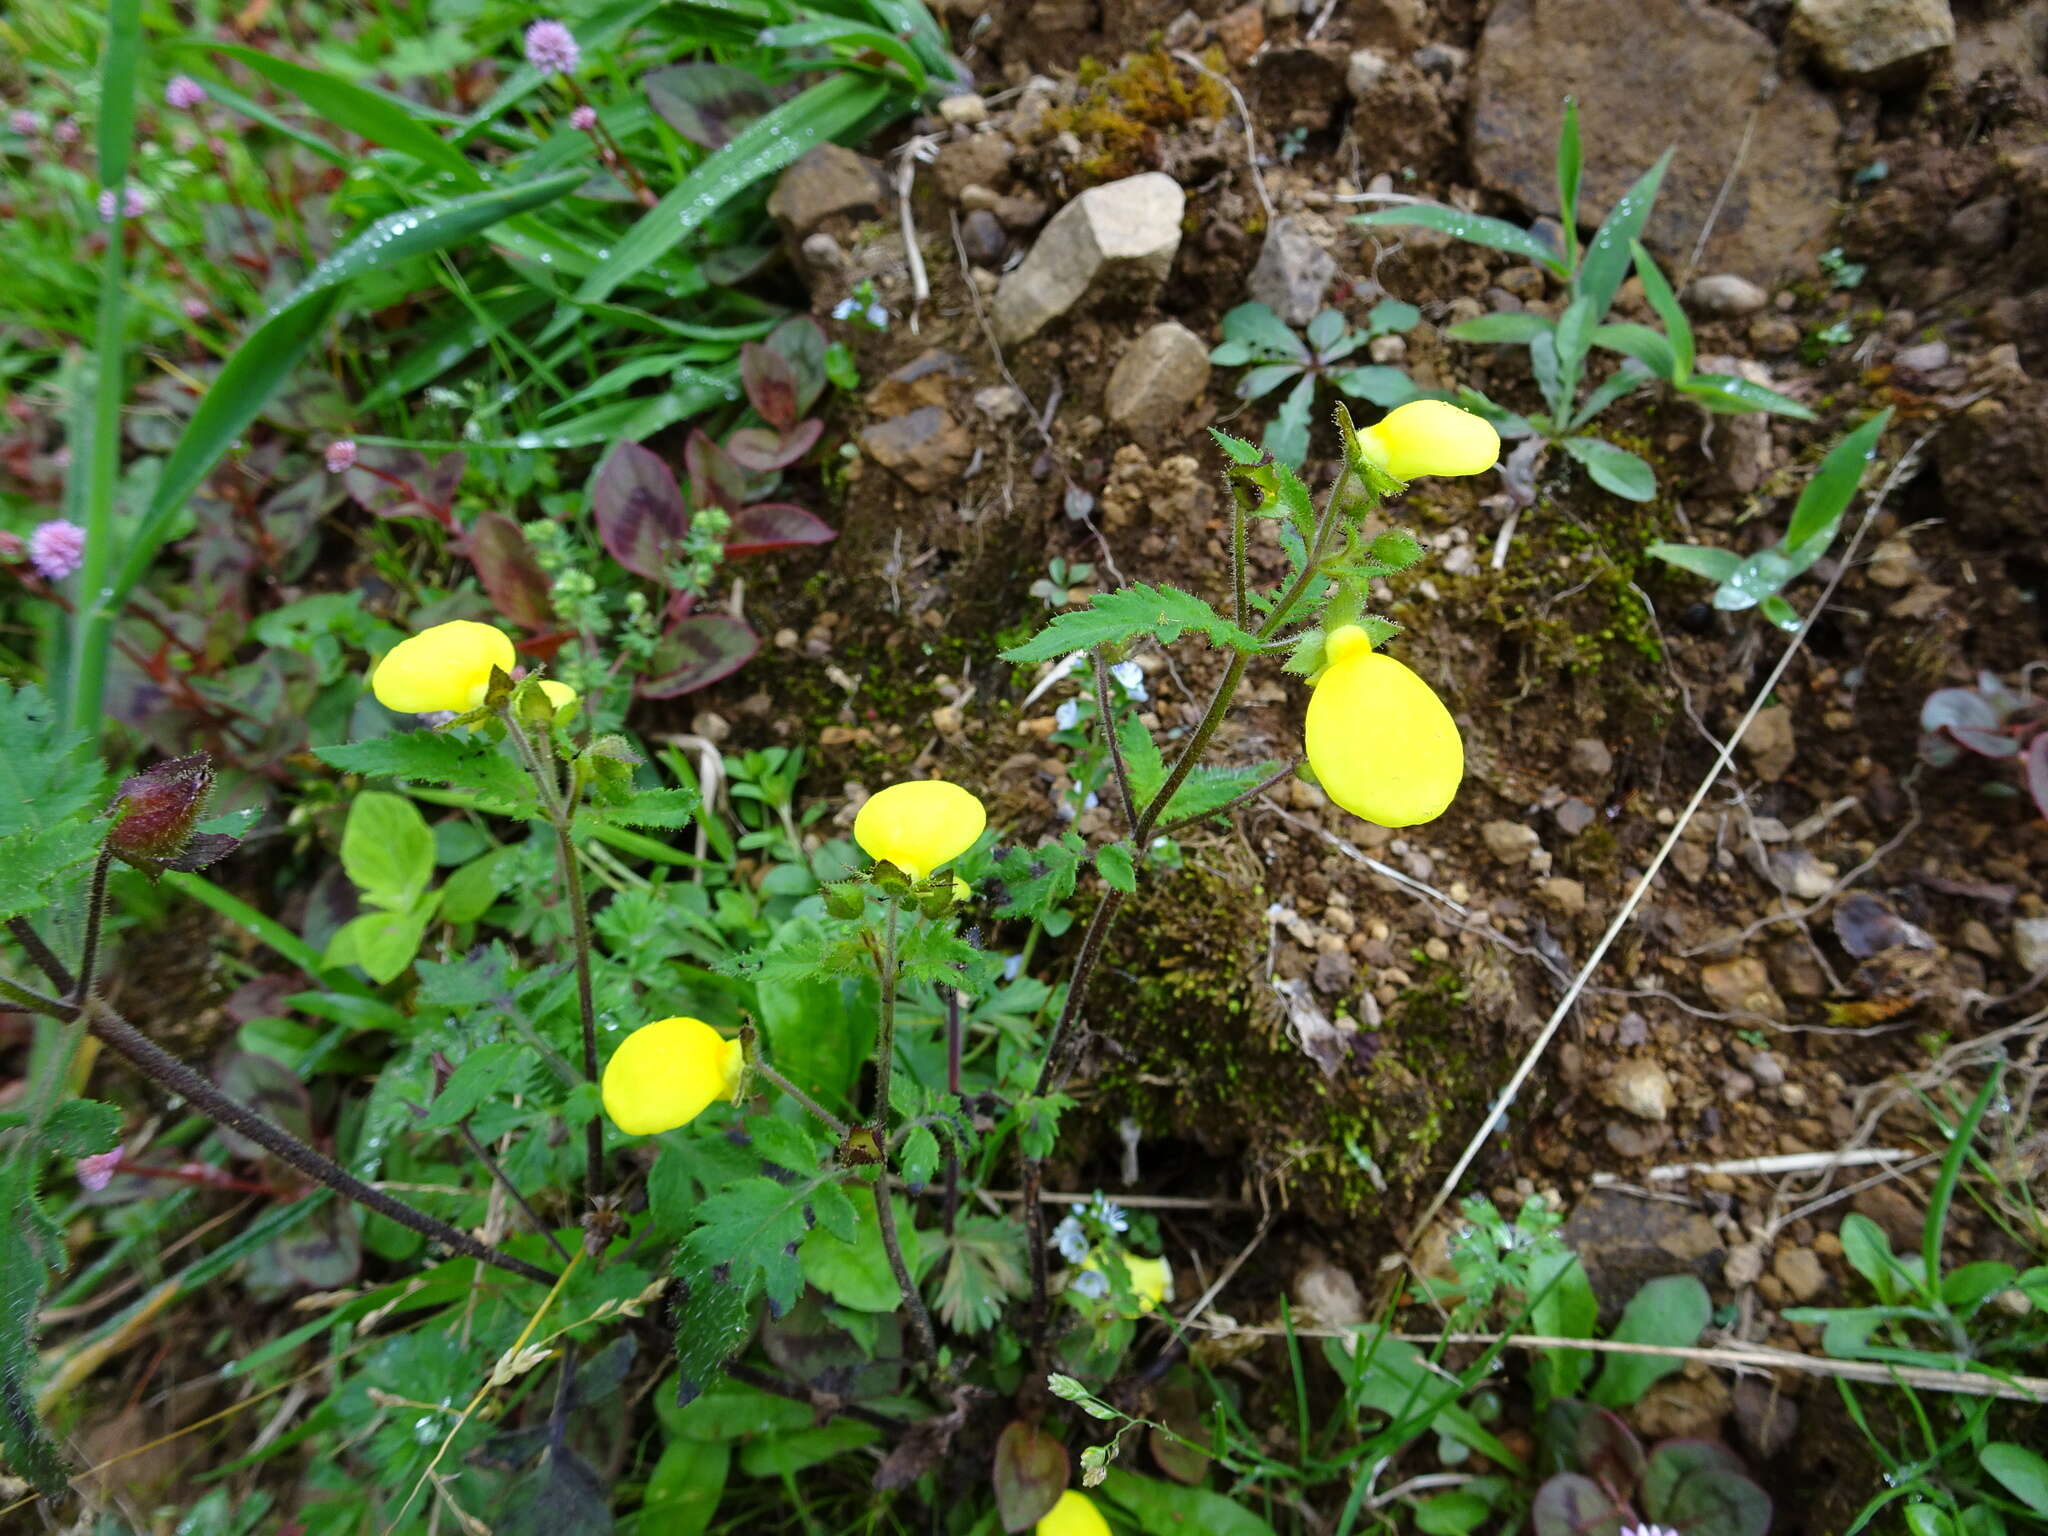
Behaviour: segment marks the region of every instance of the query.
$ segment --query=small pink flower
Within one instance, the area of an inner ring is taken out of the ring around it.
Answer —
[[[173,77],[166,86],[165,101],[171,108],[182,111],[191,111],[207,99],[207,93],[201,84],[189,76],[180,74]]]
[[[17,109],[10,114],[9,121],[10,130],[21,136],[28,137],[36,134],[40,126],[39,120],[34,112],[24,109]]]
[[[545,19],[533,23],[524,34],[524,51],[528,63],[543,75],[574,72],[580,59],[580,47],[566,26],[557,20]]]
[[[130,219],[138,218],[147,211],[148,204],[146,196],[140,188],[129,186],[124,188],[120,203],[120,217]],[[116,201],[112,189],[107,189],[100,193],[97,201],[98,211],[103,222],[113,223],[116,219]]]
[[[588,132],[596,126],[597,116],[595,109],[587,104],[581,104],[574,108],[568,117],[571,128],[579,131]]]
[[[108,1187],[119,1168],[124,1155],[124,1149],[118,1147],[110,1152],[82,1157],[75,1160],[75,1173],[81,1187],[88,1192],[99,1192]]]
[[[60,471],[68,470],[71,465],[73,456],[69,443],[61,445],[52,452],[50,459],[52,467]]]
[[[28,543],[29,562],[46,581],[58,582],[70,575],[81,566],[86,540],[85,529],[64,519],[42,522],[31,532]]]
[[[81,138],[81,130],[75,121],[67,119],[58,122],[53,129],[53,135],[59,143],[67,145],[74,144]]]
[[[1680,1536],[1679,1532],[1672,1528],[1655,1524],[1645,1524],[1637,1526],[1625,1528],[1620,1532],[1620,1536]]]
[[[353,440],[337,439],[328,444],[325,451],[325,467],[329,474],[341,474],[353,467],[357,461],[357,447]]]
[[[206,319],[211,314],[211,307],[206,299],[196,296],[189,296],[182,303],[183,311],[188,318],[196,321]]]

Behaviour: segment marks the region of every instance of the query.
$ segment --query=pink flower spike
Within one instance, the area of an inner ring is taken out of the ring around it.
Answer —
[[[113,223],[117,216],[117,206],[115,194],[110,188],[98,193],[97,208],[101,222]]]
[[[81,138],[81,130],[76,122],[68,119],[56,123],[52,133],[59,143],[67,145],[76,143]]]
[[[31,532],[27,546],[30,563],[42,578],[53,583],[64,579],[77,570],[82,563],[86,539],[85,529],[64,519],[42,522]]]
[[[574,108],[568,117],[571,128],[579,131],[588,132],[596,126],[597,116],[595,109],[586,103]]]
[[[544,76],[574,71],[580,59],[580,46],[565,25],[556,20],[544,19],[533,23],[524,34],[524,49],[527,62]]]
[[[211,314],[211,307],[206,299],[196,296],[190,296],[183,301],[183,311],[188,318],[196,321],[206,319]]]
[[[99,1192],[108,1187],[119,1168],[124,1155],[124,1149],[118,1147],[110,1152],[82,1157],[75,1160],[75,1173],[81,1188],[89,1192]]]
[[[357,463],[357,447],[353,440],[338,439],[329,443],[325,451],[325,467],[329,474],[343,474]]]
[[[173,77],[166,86],[165,101],[171,108],[182,111],[191,111],[208,98],[204,87],[190,76],[180,74]]]
[[[35,136],[39,128],[39,120],[34,112],[24,109],[17,109],[10,114],[9,123],[11,131],[25,137]]]

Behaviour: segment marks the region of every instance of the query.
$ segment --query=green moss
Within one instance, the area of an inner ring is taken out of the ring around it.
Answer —
[[[1205,74],[1177,62],[1162,46],[1130,55],[1113,71],[1096,59],[1084,58],[1076,71],[1080,90],[1072,104],[1054,110],[1046,119],[1054,131],[1072,131],[1088,151],[1076,165],[1084,181],[1097,185],[1158,167],[1163,134],[1183,128],[1198,119],[1221,117],[1230,106],[1228,92],[1217,77],[1228,67],[1219,48],[1212,48],[1202,61],[1215,73]]]

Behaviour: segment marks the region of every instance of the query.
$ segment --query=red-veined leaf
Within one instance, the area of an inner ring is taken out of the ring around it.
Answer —
[[[770,473],[786,467],[799,459],[815,445],[823,430],[823,422],[817,418],[809,418],[798,423],[793,431],[782,433],[767,428],[741,428],[732,433],[724,445],[725,452],[738,464],[757,473]]]
[[[804,508],[791,504],[763,503],[743,508],[732,516],[732,526],[724,547],[725,558],[732,559],[798,546],[823,544],[837,538],[836,530]]]
[[[759,638],[744,621],[723,612],[692,615],[674,626],[658,645],[652,664],[659,673],[641,682],[637,691],[645,698],[670,698],[700,689],[727,677],[744,665],[759,650]]]
[[[604,547],[622,567],[650,580],[659,580],[671,545],[680,541],[688,530],[689,512],[673,473],[659,457],[637,444],[624,443],[615,448],[594,480],[591,499],[593,512]]]

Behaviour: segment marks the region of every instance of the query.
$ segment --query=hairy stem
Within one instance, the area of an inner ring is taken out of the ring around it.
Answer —
[[[882,1154],[874,1190],[879,1234],[908,1312],[919,1355],[929,1366],[937,1363],[936,1335],[923,1299],[903,1257],[891,1203],[892,1180],[888,1171],[890,1102],[895,1045],[899,901],[894,895],[887,898],[883,940],[877,955],[880,1002],[873,1127]]]
[[[946,1015],[947,1074],[948,1091],[957,1103],[962,1095],[962,1065],[964,1037],[961,994],[957,988],[944,988]],[[946,1193],[943,1211],[943,1230],[950,1236],[955,1230],[959,1205],[961,1168],[957,1130],[947,1136]]]
[[[1118,788],[1126,825],[1135,829],[1138,819],[1137,809],[1115,725],[1108,663],[1099,648],[1091,653],[1096,673],[1098,716]]]
[[[77,978],[70,991],[73,1000],[82,1004],[93,991],[107,901],[107,880],[114,855],[111,847],[103,845],[94,866],[87,899],[85,936]]]
[[[758,1051],[758,1032],[752,1024],[742,1026],[741,1039],[746,1051],[748,1067],[797,1103],[822,1123],[843,1142],[852,1129],[849,1125],[826,1109],[814,1098],[761,1058]]]
[[[29,958],[43,973],[50,983],[61,994],[70,994],[76,982],[67,968],[40,936],[26,916],[18,916],[8,920],[8,928]]]
[[[90,998],[82,1007],[91,1032],[169,1092],[182,1098],[209,1118],[244,1135],[302,1173],[351,1200],[433,1240],[460,1254],[539,1283],[553,1285],[558,1277],[431,1216],[356,1177],[250,1107],[222,1091],[200,1072],[167,1052],[99,1000]]]

